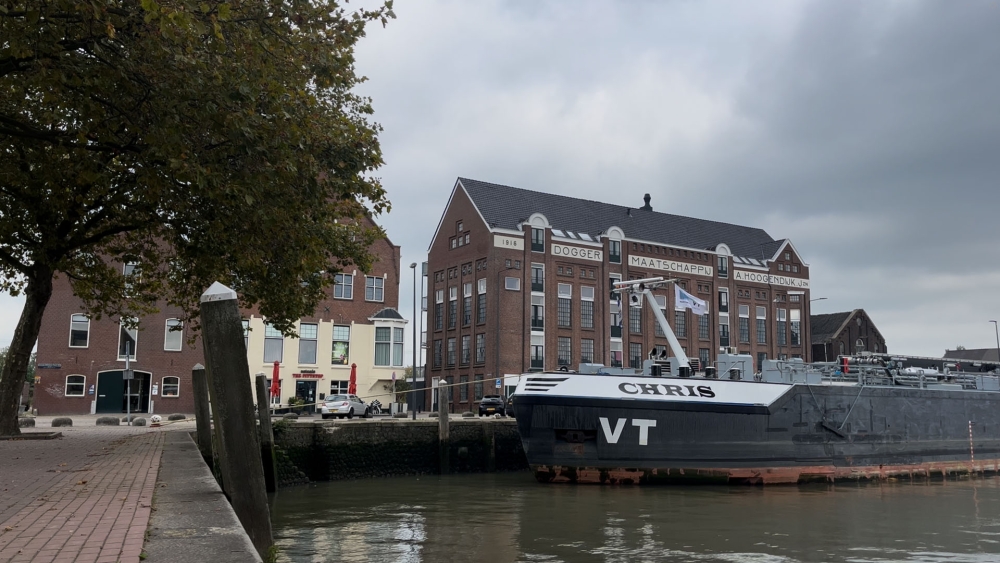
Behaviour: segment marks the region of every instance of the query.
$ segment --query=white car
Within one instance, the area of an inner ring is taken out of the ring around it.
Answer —
[[[320,408],[320,412],[323,419],[327,419],[335,416],[339,418],[352,418],[356,415],[371,418],[371,410],[360,398],[352,394],[348,395],[332,395],[326,398],[323,404]]]

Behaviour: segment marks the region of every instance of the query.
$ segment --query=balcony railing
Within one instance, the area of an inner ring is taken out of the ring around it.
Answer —
[[[617,338],[621,338],[622,336],[622,327],[616,325],[612,325],[614,326],[611,326],[611,337]]]
[[[540,359],[531,359],[530,364],[530,368],[533,370],[540,370],[544,369],[544,360]]]
[[[544,320],[541,318],[531,318],[531,328],[534,330],[544,330]]]
[[[532,281],[531,286],[531,291],[536,292],[544,292],[544,284],[545,283],[541,282]]]
[[[531,246],[531,250],[537,252],[544,252],[544,243],[543,243],[532,241]]]

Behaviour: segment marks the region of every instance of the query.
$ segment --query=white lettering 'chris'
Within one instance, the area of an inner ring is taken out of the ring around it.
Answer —
[[[607,443],[612,444],[616,444],[621,435],[625,425],[626,419],[617,419],[614,432],[611,431],[608,419],[600,416],[599,420],[601,424]]]
[[[651,419],[633,419],[632,424],[637,427],[639,427],[639,445],[645,446],[648,445],[648,428],[656,426],[656,421]]]

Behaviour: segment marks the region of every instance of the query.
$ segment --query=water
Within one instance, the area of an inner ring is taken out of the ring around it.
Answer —
[[[410,477],[315,484],[278,493],[273,506],[274,534],[284,562],[525,562],[671,562],[730,563],[864,562],[993,563],[1000,561],[1000,478],[910,483],[850,484],[758,488],[730,487],[610,487],[537,484],[528,473],[508,474]]]

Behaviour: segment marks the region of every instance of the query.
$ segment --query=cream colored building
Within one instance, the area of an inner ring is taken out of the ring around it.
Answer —
[[[275,361],[279,361],[280,400],[271,399],[283,405],[292,397],[302,398],[308,403],[320,402],[330,394],[347,393],[352,364],[357,365],[357,395],[368,404],[377,399],[387,411],[391,402],[392,377],[394,372],[398,380],[404,379],[404,335],[407,322],[394,308],[384,308],[363,322],[339,322],[321,319],[296,322],[296,332],[300,337],[283,337],[259,316],[250,316],[244,323],[247,345],[247,357],[251,375],[263,373],[270,383]]]

